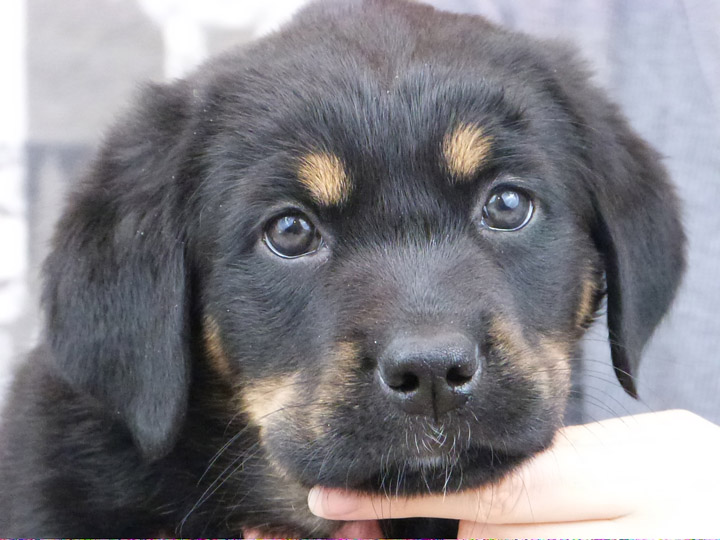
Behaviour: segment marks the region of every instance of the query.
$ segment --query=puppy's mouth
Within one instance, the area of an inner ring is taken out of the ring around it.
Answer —
[[[341,431],[343,424],[334,424],[327,437],[319,437],[302,445],[290,446],[294,441],[285,437],[285,431],[273,431],[266,443],[279,470],[305,488],[316,486],[355,490],[367,493],[410,496],[432,493],[446,493],[479,486],[497,480],[529,457],[545,449],[552,441],[554,432],[550,425],[530,430],[518,427],[514,431],[509,424],[505,434],[476,424],[471,431],[463,418],[448,419],[443,425],[431,419],[408,419],[402,429],[389,429],[383,425],[365,424],[368,428],[361,436],[348,427],[346,431]]]

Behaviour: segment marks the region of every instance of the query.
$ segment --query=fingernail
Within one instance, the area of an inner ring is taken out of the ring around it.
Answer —
[[[354,497],[345,495],[341,492],[337,490],[330,490],[317,487],[313,487],[308,494],[308,505],[311,512],[317,516],[332,519],[342,519],[355,511],[359,508],[359,503]]]

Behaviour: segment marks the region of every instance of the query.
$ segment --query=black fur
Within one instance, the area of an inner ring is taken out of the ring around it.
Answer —
[[[310,516],[303,499],[312,484],[404,493],[460,489],[492,481],[551,442],[565,406],[567,373],[585,325],[576,323],[583,283],[592,282],[594,312],[606,282],[612,359],[621,384],[632,396],[642,348],[671,302],[683,269],[683,237],[676,198],[657,155],[635,134],[564,47],[502,30],[477,17],[453,15],[399,0],[325,1],[304,9],[285,29],[250,46],[213,60],[187,79],[146,89],[137,107],[113,128],[86,181],[70,199],[45,267],[45,339],[18,374],[1,429],[0,530],[5,536],[239,536],[245,530],[294,536],[331,535],[338,525]],[[463,333],[482,346],[482,376],[465,406],[440,418],[406,415],[388,402],[378,388],[377,365],[394,336],[432,333],[437,327]],[[327,245],[320,254],[286,261],[270,253],[262,239],[265,223],[288,207],[303,211],[318,225]],[[347,201],[328,207],[316,204],[296,179],[298,158],[317,149],[340,157],[354,186]],[[442,162],[443,137],[463,122],[481,126],[492,142],[492,156],[474,179],[454,184]],[[525,229],[504,233],[482,229],[479,214],[491,185],[510,181],[534,196],[537,211]],[[286,407],[265,420],[252,417],[246,401],[253,388],[284,395]],[[568,348],[568,366],[532,364],[547,338]],[[521,330],[513,339],[530,351],[506,352],[490,327],[498,319]],[[203,335],[214,320],[227,366],[212,362]],[[430,441],[431,429],[441,429],[451,445]],[[353,355],[337,356],[340,343],[353,345]],[[287,381],[293,390],[273,388],[273,381]]]

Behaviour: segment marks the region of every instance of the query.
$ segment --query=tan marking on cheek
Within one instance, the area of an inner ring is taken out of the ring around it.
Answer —
[[[300,388],[298,384],[298,374],[253,382],[242,389],[240,398],[242,410],[247,414],[251,422],[262,429],[284,416],[284,412],[292,405]]]
[[[351,184],[343,163],[336,155],[320,152],[309,154],[301,158],[297,173],[300,181],[307,188],[314,199],[319,203],[325,205],[338,204],[348,199],[351,188]]]
[[[550,359],[560,362],[567,362],[572,346],[568,343],[552,337],[540,337],[540,346],[544,354]]]
[[[494,317],[491,322],[489,332],[489,336],[493,347],[505,357],[516,358],[523,359],[529,351],[527,343],[523,336],[522,332],[518,325],[503,317]]]
[[[350,396],[354,382],[354,370],[357,366],[359,361],[359,348],[354,342],[338,342],[329,356],[327,366],[323,371],[323,375],[317,388],[316,401],[310,408],[310,427],[316,437],[326,437],[329,428],[327,419],[338,403],[342,403]]]
[[[586,279],[582,284],[580,294],[578,309],[576,313],[576,326],[582,328],[586,328],[590,321],[594,313],[596,290],[596,285],[594,281],[590,279]]]
[[[506,318],[496,317],[491,321],[489,332],[491,343],[502,359],[511,364],[510,368],[532,380],[536,389],[543,399],[556,405],[559,411],[564,408],[565,399],[570,389],[570,357],[571,345],[563,340],[553,337],[541,336],[538,340],[537,345],[531,347],[523,335],[521,328],[516,324]]]
[[[350,375],[352,370],[357,364],[359,352],[359,348],[358,345],[352,342],[338,342],[336,345],[334,355],[334,365],[335,369],[340,369],[342,374],[346,377]]]
[[[210,365],[218,375],[227,380],[231,380],[232,374],[232,369],[228,358],[225,353],[220,334],[220,330],[216,320],[210,316],[205,316],[203,324],[203,340]]]
[[[564,409],[564,402],[570,390],[571,382],[571,369],[570,358],[572,347],[569,343],[552,337],[542,337],[539,344],[541,364],[538,368],[540,387],[545,398],[558,400],[558,414],[563,412],[559,409]]]
[[[490,155],[492,144],[492,137],[485,134],[481,127],[474,124],[464,123],[445,135],[442,148],[443,156],[447,167],[456,182],[470,179],[487,161]]]

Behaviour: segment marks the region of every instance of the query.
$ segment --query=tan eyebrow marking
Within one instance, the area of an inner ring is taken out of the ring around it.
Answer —
[[[318,203],[326,205],[338,204],[346,200],[350,196],[351,184],[342,161],[335,155],[324,152],[313,152],[301,158],[298,170],[298,178],[310,192],[312,196]]]
[[[463,123],[445,135],[442,147],[443,156],[448,169],[453,176],[455,182],[467,180],[483,166],[489,157],[492,144],[492,137],[485,134],[482,128],[475,124]]]

